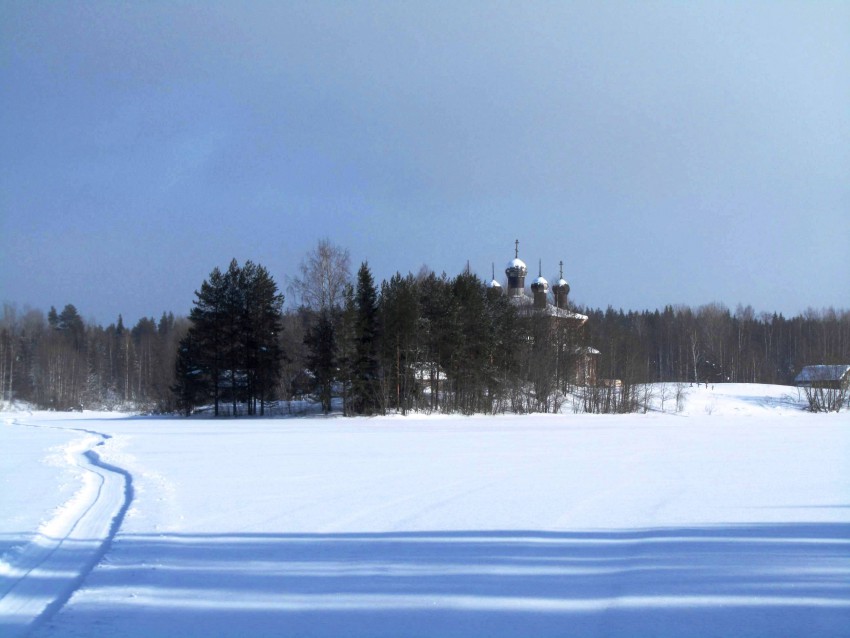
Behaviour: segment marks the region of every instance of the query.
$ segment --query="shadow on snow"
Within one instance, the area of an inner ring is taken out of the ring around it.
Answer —
[[[104,562],[89,576],[80,595],[39,632],[62,634],[66,629],[98,627],[113,636],[265,634],[326,636],[503,635],[847,636],[850,625],[850,524],[813,523],[586,532],[495,531],[304,534],[118,535]]]

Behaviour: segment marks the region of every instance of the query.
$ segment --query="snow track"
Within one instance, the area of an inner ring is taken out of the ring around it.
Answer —
[[[0,562],[0,632],[4,636],[24,635],[54,615],[67,602],[106,553],[122,523],[133,497],[132,477],[127,471],[103,461],[96,450],[112,437],[106,434],[85,429],[53,426],[14,420],[10,425],[75,431],[84,435],[72,441],[64,448],[64,460],[77,472],[82,484],[72,498],[56,510],[52,518],[40,526],[35,536],[28,544],[9,554]]]

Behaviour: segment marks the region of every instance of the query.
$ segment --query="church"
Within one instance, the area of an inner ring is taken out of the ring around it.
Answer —
[[[515,258],[508,263],[505,272],[507,279],[507,299],[517,310],[519,316],[528,318],[535,317],[550,317],[550,330],[566,330],[575,335],[579,334],[589,317],[570,310],[568,306],[569,284],[563,277],[563,261],[560,262],[560,274],[556,283],[551,287],[553,304],[549,298],[550,284],[542,275],[542,261],[539,265],[538,277],[530,284],[532,296],[526,294],[525,283],[528,272],[527,264],[517,256],[519,241],[515,240]],[[599,351],[591,347],[575,347],[573,353],[575,360],[572,382],[576,385],[595,385],[597,381],[597,362]],[[493,277],[488,286],[493,293],[502,294],[502,286],[495,278],[495,267]]]

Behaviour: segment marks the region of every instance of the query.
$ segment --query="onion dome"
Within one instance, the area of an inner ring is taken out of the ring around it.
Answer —
[[[520,298],[524,296],[525,279],[528,271],[526,264],[518,258],[518,240],[515,240],[515,256],[513,260],[509,262],[505,271],[508,281],[508,289],[507,293],[509,297],[516,298]]]
[[[520,258],[515,258],[509,262],[506,268],[506,274],[510,277],[523,277],[527,274],[528,270],[526,264]]]
[[[567,281],[563,277],[563,261],[561,261],[559,265],[560,265],[560,273],[559,278],[553,287],[553,291],[556,295],[560,293],[567,294],[570,292],[570,287]]]
[[[549,283],[544,277],[540,276],[534,280],[535,281],[531,284],[531,288],[534,293],[542,292],[546,293],[549,289]]]
[[[522,260],[518,258],[518,248],[519,240],[515,240],[515,258],[509,262],[506,268],[506,274],[509,278],[516,278],[520,277],[524,279],[528,271],[526,264]]]
[[[544,310],[547,305],[547,295],[549,288],[549,283],[542,275],[542,261],[541,259],[539,272],[538,276],[531,285],[531,289],[534,297],[534,308],[540,310]]]
[[[488,289],[501,290],[502,287],[500,283],[496,280],[495,275],[495,263],[491,264],[492,268],[492,279],[489,284],[487,284]]]
[[[553,293],[555,297],[555,303],[557,308],[567,310],[568,308],[568,296],[570,291],[570,287],[567,281],[563,277],[563,260],[560,263],[560,273],[559,278],[553,287]]]
[[[539,272],[538,276],[531,285],[531,288],[534,293],[546,293],[549,289],[549,284],[547,280],[542,276],[542,259],[539,264]]]
[[[568,294],[570,290],[570,287],[568,282],[561,277],[553,286],[553,291],[557,293],[558,292],[563,291]]]

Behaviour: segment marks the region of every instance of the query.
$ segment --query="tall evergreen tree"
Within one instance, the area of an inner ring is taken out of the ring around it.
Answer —
[[[358,270],[356,294],[355,353],[354,372],[352,384],[353,411],[358,414],[373,414],[382,409],[384,403],[382,395],[379,363],[378,298],[376,286],[367,262],[363,262]]]
[[[381,351],[382,367],[389,392],[389,405],[404,412],[413,408],[416,394],[416,374],[419,360],[418,333],[420,318],[419,295],[416,279],[411,275],[403,277],[398,273],[382,285],[379,305],[381,326]]]
[[[280,364],[283,355],[279,338],[282,327],[282,306],[285,298],[279,292],[276,284],[266,268],[248,261],[243,268],[243,277],[245,288],[245,304],[242,316],[243,347],[245,351],[246,375],[248,382],[248,401],[250,414],[256,413],[256,403],[259,399],[261,415],[265,413],[265,405],[277,384],[280,374]]]
[[[194,346],[191,350],[195,359],[190,367],[197,367],[201,376],[199,380],[213,401],[215,417],[219,415],[222,383],[226,368],[227,321],[225,296],[227,281],[217,266],[195,293],[196,297],[189,315],[191,324],[187,338],[194,340]]]
[[[191,362],[178,362],[177,374],[187,374],[190,369],[213,400],[215,414],[219,415],[223,392],[227,393],[235,416],[240,402],[246,403],[249,414],[254,414],[259,400],[261,414],[265,413],[265,404],[276,385],[280,372],[281,351],[279,338],[283,297],[266,269],[249,261],[242,268],[234,259],[224,275],[217,267],[196,293],[196,299],[190,315],[191,324],[181,352],[191,353]],[[176,387],[183,387],[184,381],[178,380]]]
[[[209,389],[208,385],[209,381],[201,362],[202,358],[198,350],[198,342],[191,330],[179,343],[175,365],[175,383],[172,387],[178,409],[188,417],[194,408],[207,397]]]
[[[336,356],[336,343],[334,323],[330,310],[326,308],[318,312],[318,318],[308,331],[305,337],[305,344],[308,348],[307,365],[315,380],[316,386],[316,396],[322,405],[322,409],[325,414],[330,412],[332,405],[332,392],[336,374],[337,363]]]
[[[456,309],[455,320],[457,343],[452,354],[449,372],[454,385],[455,408],[466,414],[471,414],[477,411],[489,411],[486,394],[489,363],[489,343],[492,338],[487,312],[486,289],[482,281],[475,275],[467,271],[459,275],[453,280],[451,288],[453,305]]]

